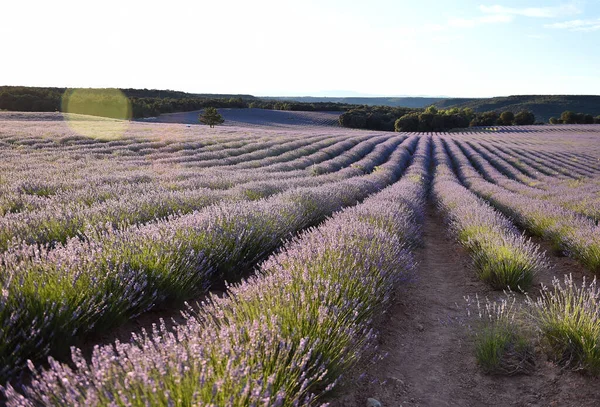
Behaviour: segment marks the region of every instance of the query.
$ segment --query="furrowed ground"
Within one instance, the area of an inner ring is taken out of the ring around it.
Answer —
[[[504,127],[459,133],[422,134],[351,131],[333,126],[330,113],[266,112],[260,118],[247,109],[248,117],[230,111],[230,125],[212,129],[192,124],[192,117],[165,116],[153,122],[126,122],[53,114],[0,113],[0,368],[1,402],[11,406],[57,405],[306,406],[364,406],[370,396],[386,406],[598,405],[600,362],[600,295],[592,280],[600,270],[600,125]]]

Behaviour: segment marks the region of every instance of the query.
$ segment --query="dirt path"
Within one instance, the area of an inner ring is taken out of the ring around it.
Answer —
[[[498,298],[501,294],[489,290],[486,285],[478,280],[470,267],[468,254],[448,236],[441,217],[431,205],[428,209],[424,229],[424,246],[417,252],[419,265],[414,282],[400,289],[387,315],[381,323],[380,352],[389,354],[382,360],[357,367],[357,372],[349,372],[346,383],[340,390],[332,407],[365,407],[368,396],[379,400],[384,407],[412,406],[600,406],[600,384],[599,379],[591,379],[576,373],[563,371],[539,357],[535,374],[509,377],[484,375],[477,366],[473,352],[473,338],[464,297],[478,295],[482,297]],[[560,272],[565,271],[564,261],[558,258]],[[540,275],[538,280],[546,282],[551,278],[547,275]]]

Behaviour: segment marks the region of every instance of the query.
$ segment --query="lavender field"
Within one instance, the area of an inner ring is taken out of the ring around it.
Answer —
[[[315,112],[272,110],[252,108],[223,108],[218,110],[225,120],[225,126],[246,127],[291,127],[302,126],[311,127],[330,126],[335,127],[339,126],[338,119],[342,112],[329,111],[325,112]],[[143,119],[148,122],[198,124],[198,116],[201,111],[186,112],[163,114],[155,118]]]
[[[0,403],[13,406],[363,406],[371,396],[387,405],[430,405],[452,396],[458,405],[597,405],[600,368],[600,293],[593,280],[600,270],[600,125],[525,126],[482,128],[460,133],[401,133],[358,131],[333,126],[328,115],[245,118],[218,128],[188,124],[182,117],[114,126],[114,121],[72,116],[78,126],[69,126],[60,114],[0,113]],[[125,326],[133,328],[128,340],[100,340]],[[476,298],[481,311],[469,315],[463,297]],[[150,317],[158,310],[172,314],[176,321]],[[136,330],[133,323],[144,317],[146,322]],[[504,387],[520,390],[491,393]]]

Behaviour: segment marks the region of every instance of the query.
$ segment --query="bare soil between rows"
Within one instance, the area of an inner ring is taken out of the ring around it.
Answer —
[[[395,298],[385,317],[378,323],[380,354],[385,355],[382,360],[365,361],[352,372],[348,372],[344,383],[331,403],[332,407],[363,407],[367,405],[367,398],[375,398],[385,407],[414,406],[600,406],[600,379],[559,368],[541,354],[537,355],[535,372],[530,375],[509,376],[487,375],[478,367],[474,356],[473,319],[467,316],[465,296],[496,299],[503,295],[490,289],[478,279],[471,267],[468,253],[447,234],[447,228],[442,218],[433,205],[428,205],[424,227],[424,245],[416,253],[419,264],[413,280],[399,289]],[[553,268],[536,275],[536,283],[550,284],[553,275],[560,277],[571,272],[578,282],[586,273],[576,262],[569,258],[557,256],[549,250],[549,244],[537,239],[547,253]],[[532,294],[538,291],[536,287],[531,290]]]

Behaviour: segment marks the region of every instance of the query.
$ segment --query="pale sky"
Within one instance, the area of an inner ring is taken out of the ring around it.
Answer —
[[[600,94],[600,0],[575,1],[485,0],[432,1],[374,0],[296,0],[130,1],[0,0],[0,85],[169,89],[201,93],[241,93],[259,95],[336,95],[336,90],[371,95],[419,95],[481,97],[515,94]]]

